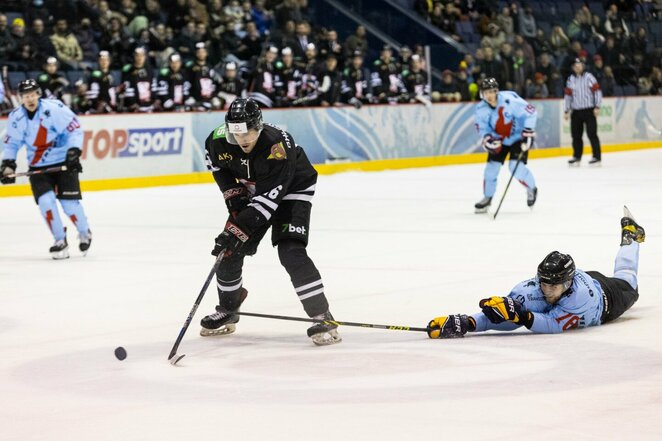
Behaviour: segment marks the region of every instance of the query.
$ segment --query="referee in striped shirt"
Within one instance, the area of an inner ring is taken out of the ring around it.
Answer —
[[[585,124],[588,137],[591,143],[593,156],[589,163],[591,165],[599,165],[601,161],[601,152],[600,141],[597,134],[597,122],[596,118],[599,114],[602,97],[600,86],[595,77],[589,72],[584,72],[584,65],[581,59],[576,58],[572,66],[573,73],[568,77],[564,93],[564,117],[571,120],[571,130],[573,149],[573,158],[567,162],[572,166],[579,166],[583,150],[583,132]]]

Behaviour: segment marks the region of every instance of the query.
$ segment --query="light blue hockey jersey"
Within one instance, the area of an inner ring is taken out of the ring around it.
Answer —
[[[27,159],[30,167],[43,167],[65,162],[67,149],[75,147],[82,149],[83,133],[76,115],[64,104],[60,100],[40,99],[36,113],[31,120],[28,116],[27,111],[22,105],[10,113],[7,125],[7,133],[4,139],[3,159],[16,159],[18,151],[24,144],[27,148]]]
[[[568,294],[564,295],[555,305],[550,305],[545,300],[538,281],[534,278],[523,281],[514,287],[508,296],[522,303],[527,310],[533,313],[534,319],[531,331],[541,333],[560,333],[570,329],[601,325],[601,316],[604,308],[603,297],[603,291],[600,283],[581,270],[577,270]],[[510,322],[504,322],[500,324],[492,324],[482,312],[472,316],[476,321],[476,331],[495,330],[510,331],[520,326]]]
[[[497,97],[497,106],[493,108],[483,100],[475,108],[475,118],[476,128],[480,135],[481,139],[488,135],[501,140],[504,145],[509,146],[522,139],[521,133],[524,128],[535,130],[537,118],[536,108],[524,100],[516,93],[512,91],[499,91]]]

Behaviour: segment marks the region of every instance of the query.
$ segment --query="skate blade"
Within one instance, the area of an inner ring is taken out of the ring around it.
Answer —
[[[476,208],[475,211],[476,214],[483,214],[488,212],[488,208],[490,207],[487,207],[483,208]]]
[[[580,167],[580,163],[578,162],[574,163],[568,163],[569,167],[573,167],[577,168]]]
[[[57,260],[62,260],[67,259],[70,257],[67,249],[62,251],[55,252],[51,252],[51,255],[52,259]]]
[[[623,211],[623,217],[628,218],[636,222],[632,214],[628,208],[624,204]]]
[[[234,333],[236,329],[236,324],[227,324],[217,329],[209,330],[211,329],[202,328],[200,331],[200,335],[204,337],[226,335]]]
[[[332,329],[332,331],[320,333],[318,334],[314,334],[311,338],[314,344],[318,346],[325,346],[334,344],[342,342],[342,339],[336,331]]]

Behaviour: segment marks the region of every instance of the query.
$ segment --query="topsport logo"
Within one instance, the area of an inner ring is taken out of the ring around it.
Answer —
[[[173,127],[171,128],[141,128],[88,131],[84,131],[83,148],[83,159],[89,154],[98,159],[103,159],[109,156],[118,158],[169,155],[177,155],[182,154],[184,127]]]

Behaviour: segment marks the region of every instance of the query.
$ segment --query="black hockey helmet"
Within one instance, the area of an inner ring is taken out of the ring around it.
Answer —
[[[41,96],[41,88],[37,82],[33,79],[27,79],[21,81],[18,86],[18,91],[19,95],[21,95],[35,91],[37,91]]]
[[[487,77],[480,82],[479,90],[481,91],[495,89],[499,89],[499,87],[498,83],[495,78],[491,77]]]
[[[252,98],[237,98],[231,104],[225,116],[226,130],[226,139],[233,144],[240,144],[235,138],[234,134],[246,134],[251,130],[257,131],[258,137],[263,128],[263,122],[262,113],[257,103]]]
[[[553,251],[547,255],[539,265],[537,271],[538,280],[543,283],[552,284],[563,284],[572,280],[574,276],[576,269],[574,261],[570,255],[561,253],[557,251]]]

